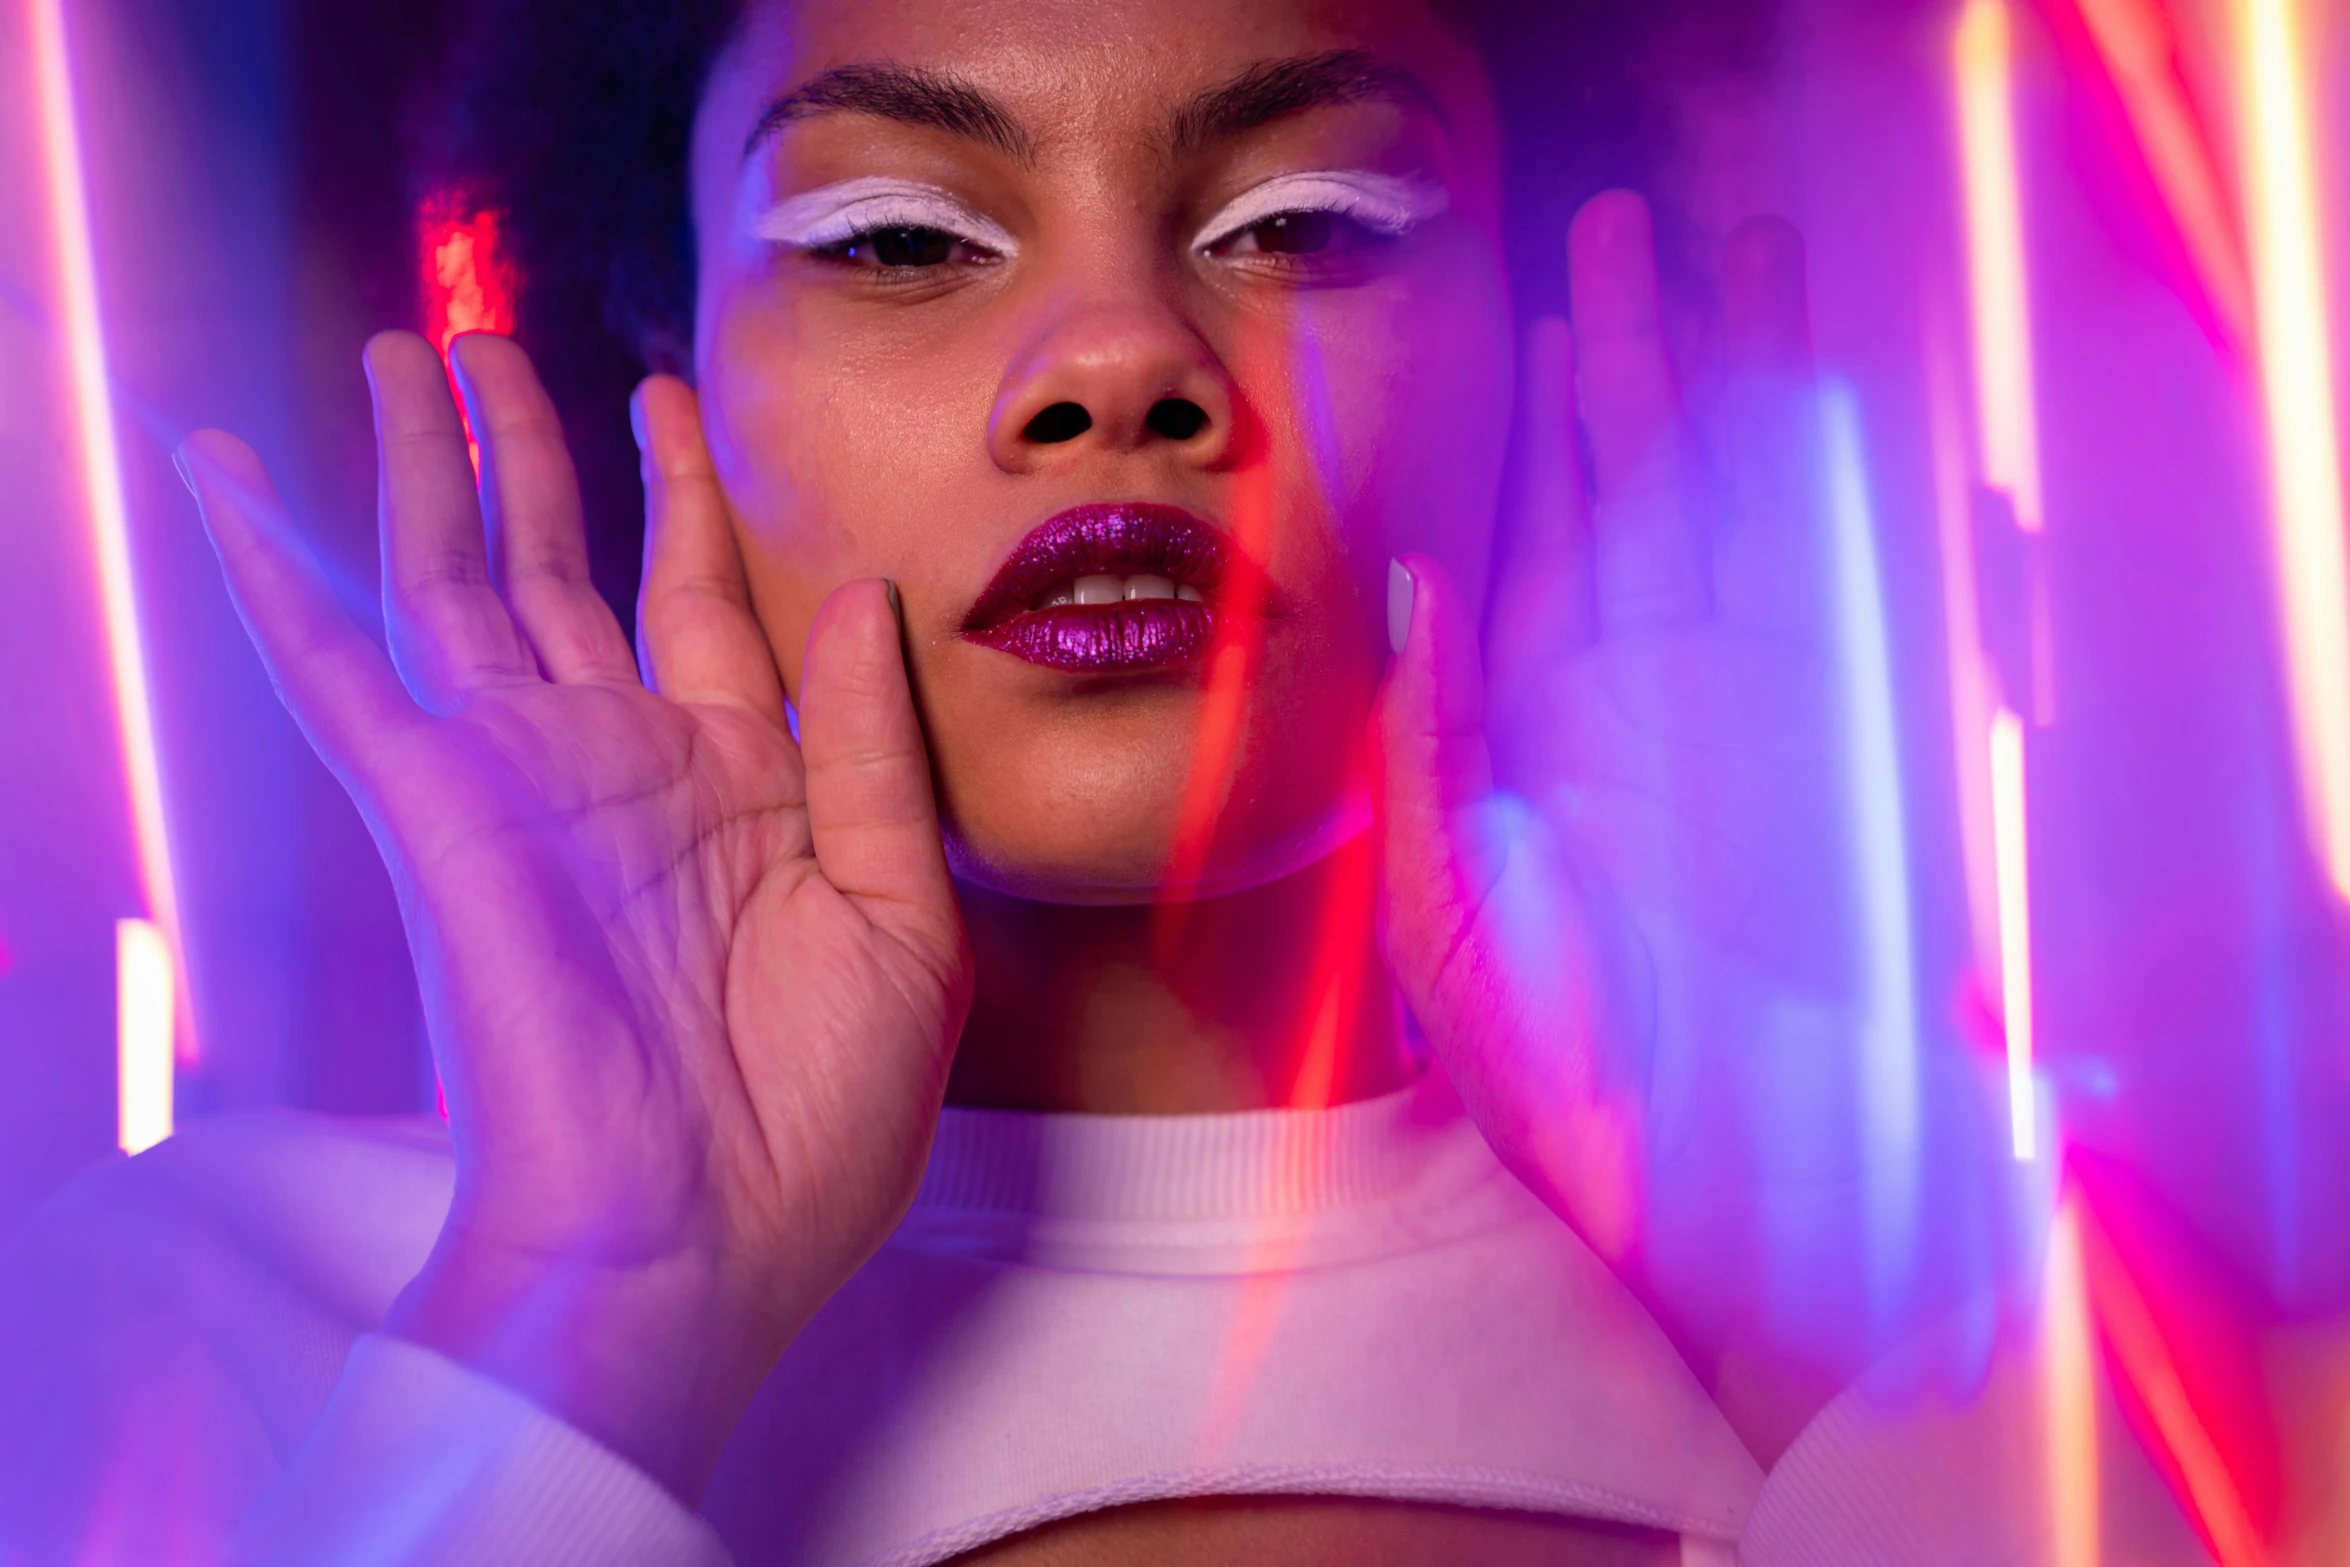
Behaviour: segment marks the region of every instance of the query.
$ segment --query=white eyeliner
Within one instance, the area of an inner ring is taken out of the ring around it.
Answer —
[[[1357,170],[1331,170],[1286,174],[1263,182],[1229,201],[1202,229],[1191,247],[1201,254],[1261,222],[1288,213],[1335,213],[1387,237],[1399,237],[1446,211],[1450,194],[1438,183]]]
[[[1008,259],[1017,251],[1017,243],[1004,228],[976,212],[944,189],[899,179],[866,177],[833,183],[777,202],[751,218],[747,230],[758,239],[807,251],[837,245],[874,230],[913,228],[939,230]]]

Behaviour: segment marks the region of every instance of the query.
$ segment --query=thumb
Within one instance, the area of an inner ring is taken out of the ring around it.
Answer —
[[[1483,732],[1483,683],[1475,625],[1449,575],[1428,556],[1399,556],[1390,566],[1388,621],[1396,662],[1380,707],[1390,850],[1423,847],[1443,838],[1449,817],[1492,793],[1492,759]]]
[[[1415,554],[1391,562],[1388,613],[1390,642],[1397,656],[1378,710],[1388,934],[1395,976],[1413,1010],[1433,1033],[1440,1032],[1458,983],[1452,965],[1475,954],[1462,950],[1500,870],[1482,853],[1483,835],[1463,830],[1493,793],[1492,764],[1482,725],[1482,676],[1472,623],[1448,575],[1432,560]]]
[[[1400,558],[1391,570],[1390,633],[1398,655],[1379,709],[1389,965],[1403,996],[1495,1153],[1605,1258],[1625,1258],[1637,1224],[1640,1109],[1606,1059],[1623,1044],[1610,1004],[1609,949],[1594,887],[1558,834],[1523,802],[1497,790],[1482,720],[1482,683],[1475,623],[1445,572],[1425,556]]]
[[[874,925],[907,946],[952,982],[962,968],[962,936],[945,855],[926,748],[909,686],[896,588],[886,581],[866,578],[836,588],[817,612],[803,666],[799,717],[810,834],[819,869]]]

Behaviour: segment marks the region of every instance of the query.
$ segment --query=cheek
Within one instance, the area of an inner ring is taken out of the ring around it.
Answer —
[[[985,387],[974,413],[971,382],[936,352],[919,356],[859,339],[825,310],[764,289],[742,288],[704,316],[700,380],[702,410],[714,464],[744,539],[752,587],[796,684],[797,647],[824,596],[843,582],[870,576],[888,576],[920,598],[953,551],[955,498],[970,490],[984,456]]]

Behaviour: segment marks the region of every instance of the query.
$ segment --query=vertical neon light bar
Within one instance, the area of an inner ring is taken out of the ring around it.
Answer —
[[[2344,506],[2311,131],[2304,87],[2304,64],[2290,0],[2238,0],[2242,132],[2249,239],[2276,520],[2278,585],[2305,809],[2314,850],[2339,895],[2350,899],[2350,571],[2345,565]]]
[[[2051,1536],[2050,1567],[2099,1567],[2102,1525],[2096,1401],[2096,1367],[2077,1193],[2062,1196],[2052,1226],[2043,1284],[2041,1338],[2044,1368],[2044,1436]]]
[[[2028,533],[2040,532],[2044,517],[2018,157],[2014,134],[2012,20],[2005,0],[1969,0],[1958,29],[1956,52],[1970,275],[1972,289],[1978,413],[1985,482],[2007,494],[2020,526]]]
[[[118,445],[98,298],[85,179],[61,0],[30,0],[29,15],[44,163],[78,436],[78,454],[101,600],[102,619],[139,871],[147,912],[170,964],[181,1024],[187,1024],[184,956],[139,624]],[[120,1084],[123,1101],[169,1105],[171,1057],[167,1050],[159,1064],[142,1053],[142,1070],[162,1072],[165,1082]],[[177,1037],[182,1059],[195,1059],[194,1030],[183,1025]]]
[[[2036,536],[2044,524],[2019,167],[2014,127],[2012,18],[2005,0],[1969,0],[1958,27],[1954,48],[1973,319],[1979,435],[1984,481],[2007,495],[2023,532]],[[2015,708],[2032,701],[2033,693],[2005,691],[1986,740],[1991,760],[1993,843],[1999,909],[2002,1006],[2008,1063],[2012,1144],[2019,1161],[2034,1158],[2037,1141],[2033,1049],[2023,733]]]
[[[173,1130],[173,1058],[174,974],[170,950],[157,925],[144,919],[124,919],[117,922],[118,1076],[118,1144],[127,1153],[136,1154],[168,1138]]]

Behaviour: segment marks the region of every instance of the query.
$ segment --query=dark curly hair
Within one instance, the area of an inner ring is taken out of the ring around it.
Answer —
[[[414,159],[417,192],[462,190],[470,201],[497,209],[520,285],[517,330],[561,409],[583,476],[600,585],[617,606],[633,600],[639,504],[624,412],[627,391],[646,370],[689,368],[696,272],[686,176],[692,126],[707,74],[747,0],[475,0],[460,13],[448,64],[420,109]],[[1522,314],[1557,308],[1564,283],[1563,236],[1574,211],[1593,193],[1619,185],[1659,192],[1661,170],[1677,149],[1668,85],[1690,69],[1750,72],[1766,55],[1769,0],[1436,0],[1479,47],[1494,81],[1503,121],[1514,297]],[[1679,225],[1670,203],[1659,203],[1660,229],[1669,266]]]

